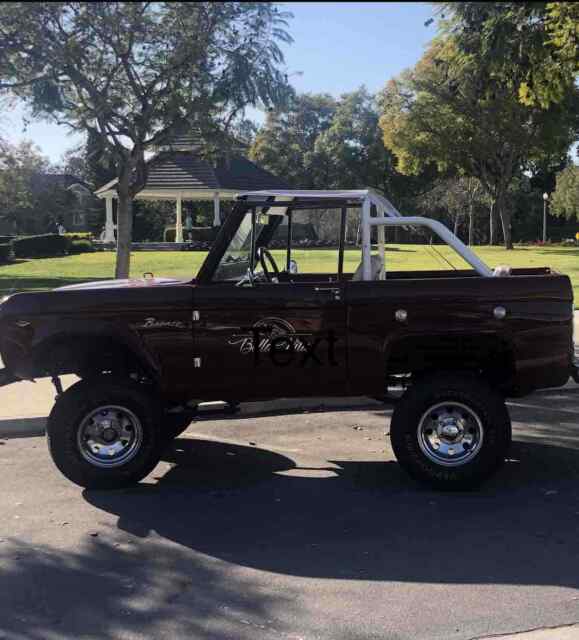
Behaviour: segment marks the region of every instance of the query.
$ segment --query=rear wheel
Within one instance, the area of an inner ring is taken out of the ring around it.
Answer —
[[[483,380],[471,375],[441,374],[418,381],[408,390],[398,403],[393,415],[390,429],[392,446],[399,463],[413,477],[440,489],[459,490],[475,487],[492,475],[504,461],[510,444],[511,436],[510,418],[502,397]]]
[[[161,414],[159,407],[139,384],[109,375],[78,382],[59,396],[48,419],[47,434],[50,453],[58,469],[71,481],[85,488],[98,489],[118,488],[134,484],[146,476],[159,462],[161,445],[158,428]]]

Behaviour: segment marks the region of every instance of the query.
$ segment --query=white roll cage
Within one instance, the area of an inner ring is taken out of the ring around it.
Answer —
[[[254,191],[241,193],[238,197],[243,197],[249,200],[271,198],[287,207],[294,198],[302,198],[310,200],[325,199],[335,201],[343,200],[347,202],[357,201],[361,202],[362,258],[362,280],[371,280],[371,227],[377,227],[378,252],[383,266],[385,259],[385,227],[426,227],[455,250],[478,274],[484,277],[493,277],[493,271],[475,255],[472,251],[443,224],[435,220],[417,216],[403,217],[387,198],[374,189],[368,188],[361,190],[345,190],[329,191],[307,190]],[[379,279],[385,279],[384,266]],[[376,216],[371,216],[373,205],[376,210]]]

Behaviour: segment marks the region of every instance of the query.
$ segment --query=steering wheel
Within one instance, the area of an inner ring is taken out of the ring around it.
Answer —
[[[260,246],[257,250],[257,256],[259,260],[264,275],[267,282],[272,282],[274,276],[277,282],[280,271],[270,251]],[[273,277],[267,266],[266,258],[272,268],[273,272]]]

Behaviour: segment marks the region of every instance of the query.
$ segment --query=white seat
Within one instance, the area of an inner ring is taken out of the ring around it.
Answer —
[[[378,280],[383,267],[383,261],[379,255],[370,255],[371,276],[371,280]],[[363,278],[363,262],[361,262],[357,268],[352,277],[352,281],[361,281]]]

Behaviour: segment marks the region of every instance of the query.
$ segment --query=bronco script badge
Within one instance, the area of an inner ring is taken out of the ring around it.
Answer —
[[[323,362],[317,351],[320,344],[325,341],[328,346],[328,364],[334,367],[338,364],[335,360],[334,346],[337,340],[332,330],[328,331],[327,336],[314,338],[311,333],[297,332],[293,326],[285,320],[273,317],[269,317],[258,321],[252,327],[241,329],[244,333],[234,334],[227,343],[231,345],[238,345],[240,353],[244,355],[254,354],[254,365],[260,364],[260,354],[268,354],[270,362],[278,366],[286,366],[294,362],[297,356],[301,361],[299,366],[303,366],[309,361],[322,366]]]
[[[179,321],[163,320],[159,320],[153,317],[148,317],[144,319],[143,323],[137,326],[138,328],[143,329],[150,329],[169,328],[184,329],[188,328],[185,322]]]

